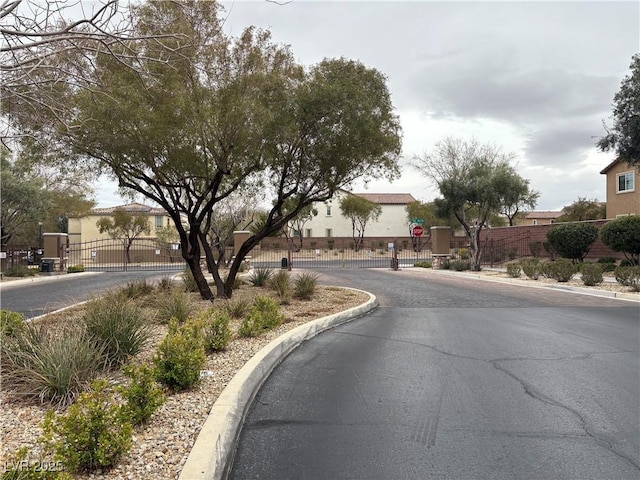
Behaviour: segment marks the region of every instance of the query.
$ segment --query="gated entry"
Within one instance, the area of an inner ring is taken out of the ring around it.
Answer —
[[[169,270],[182,270],[185,265],[177,245],[159,241],[154,238],[135,238],[129,246],[126,240],[117,240],[107,239],[81,243],[68,244],[68,265],[83,265],[86,271]]]

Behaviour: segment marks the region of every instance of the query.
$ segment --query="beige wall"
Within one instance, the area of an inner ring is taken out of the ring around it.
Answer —
[[[111,238],[105,233],[100,233],[96,225],[99,219],[107,215],[88,215],[81,218],[70,218],[68,227],[69,243],[73,243],[86,242]],[[149,234],[142,235],[147,238],[156,238],[156,215],[149,215],[151,229]],[[162,215],[163,226],[174,225],[168,215]]]
[[[606,189],[607,193],[606,216],[609,219],[613,219],[620,215],[636,214],[640,214],[640,176],[638,167],[632,167],[623,162],[618,162],[606,173]],[[635,176],[634,181],[634,190],[627,192],[617,192],[617,175],[629,171],[634,172]]]

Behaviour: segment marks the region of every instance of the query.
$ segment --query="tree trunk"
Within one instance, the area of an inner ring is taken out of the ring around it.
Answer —
[[[191,258],[185,259],[190,269],[201,296],[204,300],[208,300],[213,302],[214,298],[213,294],[203,274],[202,270],[200,266],[199,258],[189,257]]]
[[[219,268],[220,263],[216,260],[213,254],[213,250],[207,242],[206,235],[200,233],[200,237],[202,248],[204,249],[208,270],[213,276],[217,291],[216,295],[220,298],[231,298],[225,294],[224,283],[220,275]]]

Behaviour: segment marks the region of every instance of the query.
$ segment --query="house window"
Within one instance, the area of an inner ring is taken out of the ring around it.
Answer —
[[[634,172],[625,172],[617,175],[617,193],[624,193],[634,191]]]
[[[155,225],[156,229],[159,228],[163,227],[163,217],[161,216],[155,216]]]
[[[532,225],[538,225],[538,221],[535,219],[532,220]]]
[[[331,209],[332,211],[332,209],[331,205],[327,205],[326,208],[326,214],[327,216],[331,216],[332,214]]]
[[[305,229],[305,237],[312,237],[312,230],[310,229]]]
[[[294,229],[293,232],[293,237],[299,237],[301,236],[301,232],[298,230]]]
[[[332,229],[328,228],[330,229],[326,229],[326,237],[328,238],[332,238],[333,234],[332,236]]]

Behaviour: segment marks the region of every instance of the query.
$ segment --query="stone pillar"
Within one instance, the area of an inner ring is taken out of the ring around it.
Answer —
[[[241,246],[252,234],[250,231],[235,231],[233,232],[234,238],[234,246],[233,255],[236,256]]]

